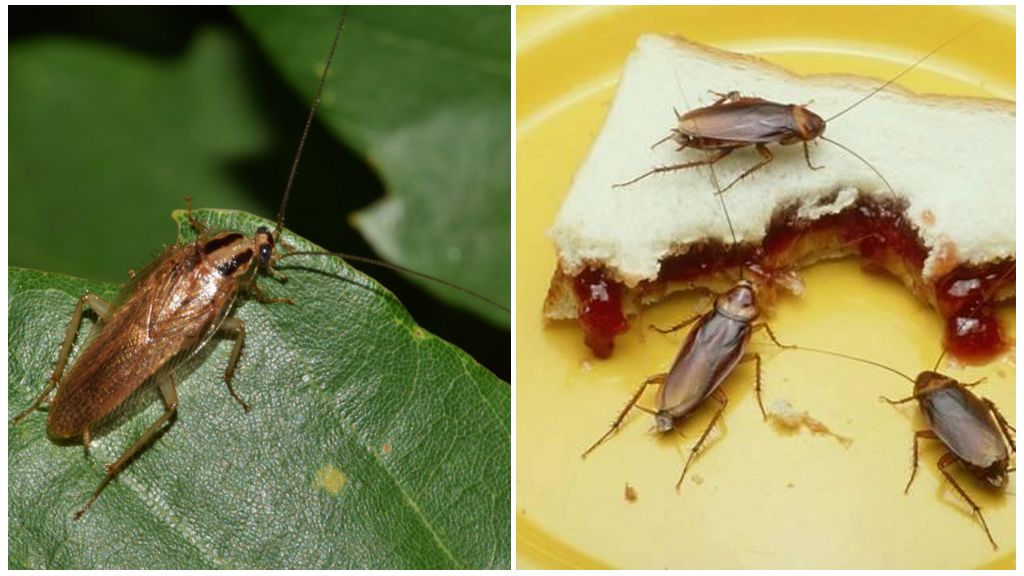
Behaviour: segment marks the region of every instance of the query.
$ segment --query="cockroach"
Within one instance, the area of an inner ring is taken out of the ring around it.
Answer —
[[[895,194],[885,177],[868,161],[848,147],[823,135],[827,124],[880,92],[939,51],[976,27],[977,22],[938,46],[883,84],[826,120],[804,105],[779,103],[753,96],[742,96],[737,90],[725,93],[711,92],[718,97],[711,105],[694,109],[682,114],[676,112],[677,125],[668,136],[654,144],[652,148],[668,141],[675,141],[678,151],[691,148],[709,152],[708,158],[656,167],[629,181],[613,185],[617,187],[628,186],[655,174],[715,164],[736,150],[753,146],[761,158],[757,163],[743,172],[717,193],[723,194],[743,179],[768,165],[775,159],[767,144],[791,145],[799,143],[803,145],[805,160],[809,169],[816,170],[824,167],[812,165],[808,143],[821,139],[846,151],[862,162],[880,178],[890,193]]]
[[[976,395],[971,389],[985,380],[963,383],[936,371],[946,352],[943,352],[931,370],[923,371],[913,378],[893,368],[874,361],[832,351],[793,345],[791,348],[836,356],[881,368],[899,376],[913,384],[913,395],[900,399],[880,398],[891,405],[898,405],[917,400],[929,429],[914,431],[912,471],[903,493],[908,494],[918,469],[919,439],[941,440],[947,451],[937,460],[937,468],[969,505],[981,524],[993,548],[998,549],[980,508],[961,486],[947,468],[958,462],[973,475],[993,488],[1002,488],[1007,482],[1008,473],[1016,470],[1009,466],[1011,454],[1015,454],[1015,428],[1009,424],[994,402],[987,398]]]
[[[584,458],[619,428],[629,411],[635,407],[655,417],[655,429],[660,433],[667,433],[693,413],[710,396],[720,405],[692,449],[676,485],[678,491],[693,460],[727,406],[728,398],[720,386],[740,362],[754,361],[756,369],[756,396],[763,418],[768,420],[761,395],[761,356],[746,350],[752,335],[757,330],[764,329],[774,344],[785,349],[766,322],[757,322],[760,315],[755,285],[741,278],[732,288],[716,297],[712,310],[702,315],[696,315],[667,329],[650,327],[662,333],[670,333],[695,323],[668,372],[647,377],[612,424],[609,430],[582,454]],[[656,411],[639,405],[638,400],[650,384],[660,384]],[[727,220],[728,213],[723,196],[719,195]]]
[[[245,339],[246,325],[242,320],[228,315],[239,293],[249,293],[262,303],[292,303],[290,299],[266,297],[256,283],[259,272],[285,279],[275,268],[278,261],[301,254],[337,257],[373,264],[425,278],[464,292],[505,310],[501,305],[481,295],[441,279],[386,262],[334,252],[294,251],[274,253],[278,243],[288,248],[281,238],[285,211],[302,152],[345,21],[347,10],[343,10],[285,187],[274,231],[261,226],[251,238],[238,231],[212,231],[192,215],[191,200],[186,198],[188,221],[199,237],[185,246],[171,246],[131,280],[111,303],[92,293],[80,297],[66,332],[55,368],[46,386],[30,407],[13,418],[14,426],[35,410],[48,405],[47,432],[55,441],[81,440],[87,451],[91,432],[147,382],[155,381],[164,404],[164,412],[108,469],[98,488],[73,516],[78,520],[125,467],[177,414],[178,401],[173,368],[199,351],[217,332],[233,332],[236,336],[224,377],[230,394],[247,413],[251,408],[232,388],[232,379]],[[95,311],[100,321],[84,348],[65,374],[65,369],[80,326],[85,306]],[[55,387],[56,395],[46,402]]]

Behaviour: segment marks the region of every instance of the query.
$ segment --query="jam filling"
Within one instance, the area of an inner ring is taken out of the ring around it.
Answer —
[[[974,362],[985,360],[1005,350],[1007,343],[995,315],[994,297],[1003,288],[1015,281],[1015,260],[1010,260],[982,266],[960,265],[944,275],[932,286],[925,284],[920,274],[928,254],[905,215],[905,205],[897,201],[860,198],[845,210],[810,221],[799,219],[796,207],[779,210],[773,218],[762,244],[736,246],[713,242],[693,246],[687,253],[663,259],[658,281],[637,287],[641,291],[659,283],[691,281],[717,274],[737,274],[741,267],[756,271],[760,282],[770,284],[775,273],[799,266],[802,260],[825,251],[857,254],[867,271],[886,271],[913,281],[912,290],[924,299],[934,301],[946,322],[945,344],[950,353],[963,361]],[[606,358],[611,354],[616,336],[629,328],[621,305],[626,288],[597,270],[589,269],[574,278],[580,322],[586,334],[585,341],[597,357]]]
[[[623,285],[605,277],[600,270],[587,270],[574,278],[574,287],[578,301],[580,322],[585,332],[585,342],[598,358],[608,358],[613,350],[615,337],[628,329],[628,323],[623,312],[622,301]]]
[[[959,267],[943,277],[936,285],[936,297],[939,310],[946,322],[946,344],[949,351],[956,357],[969,362],[977,362],[988,358],[1006,348],[1006,342],[995,314],[994,296],[1001,288],[1015,281],[1015,261],[992,264],[982,267]]]

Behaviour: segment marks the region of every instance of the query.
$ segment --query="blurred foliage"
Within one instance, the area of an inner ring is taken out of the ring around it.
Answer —
[[[276,212],[305,117],[337,23],[339,8],[243,9],[244,27],[230,10],[200,8],[146,9],[95,8],[39,9],[18,7],[10,9],[9,94],[9,263],[107,281],[124,282],[129,268],[139,269],[176,236],[167,216],[190,195],[198,207],[232,208],[272,217]],[[395,9],[359,7],[351,10],[326,89],[323,110],[332,132],[315,123],[306,147],[287,217],[288,227],[330,249],[383,258],[454,281],[503,302],[510,302],[509,97],[508,8]],[[427,329],[462,346],[501,377],[509,380],[509,315],[431,285],[430,291],[458,307],[446,306],[391,272],[367,268],[367,272],[390,287]],[[357,211],[363,235],[348,225]],[[422,77],[410,76],[409,54]],[[476,75],[455,64],[468,59]]]

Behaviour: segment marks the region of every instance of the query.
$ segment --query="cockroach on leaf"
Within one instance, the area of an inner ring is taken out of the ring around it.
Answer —
[[[261,226],[251,238],[238,231],[212,231],[192,215],[190,199],[186,198],[189,224],[199,234],[195,241],[183,246],[171,246],[129,282],[112,303],[90,293],[78,300],[50,380],[29,408],[11,419],[14,426],[42,405],[48,406],[47,431],[54,440],[71,441],[80,439],[87,450],[91,433],[148,381],[154,381],[164,402],[164,412],[108,469],[98,488],[73,517],[80,518],[93,504],[105,488],[148,443],[176,416],[178,404],[174,368],[199,351],[218,331],[233,332],[236,336],[225,376],[229,392],[247,413],[251,408],[232,388],[232,378],[244,343],[246,326],[242,320],[228,316],[239,293],[247,293],[262,303],[291,303],[290,299],[265,297],[256,283],[259,271],[275,277],[276,264],[286,258],[302,255],[333,256],[377,265],[432,280],[479,298],[503,310],[508,309],[483,296],[443,280],[392,264],[336,252],[300,251],[274,252],[277,245],[288,247],[281,238],[286,207],[301,155],[348,12],[343,10],[284,191],[274,231]],[[87,305],[101,320],[72,365],[64,372]],[[56,395],[46,402],[55,387]]]
[[[946,451],[937,462],[937,468],[969,505],[981,524],[993,548],[998,548],[980,508],[959,484],[947,468],[959,462],[966,470],[992,488],[1001,488],[1006,485],[1008,474],[1015,470],[1010,464],[1011,455],[1015,454],[1015,428],[1009,424],[994,402],[984,397],[980,397],[970,390],[985,380],[965,384],[936,371],[945,353],[941,354],[933,369],[920,372],[915,379],[895,369],[877,362],[837,352],[801,346],[791,348],[835,356],[871,365],[891,372],[913,384],[913,395],[900,399],[880,398],[894,406],[916,400],[929,427],[914,433],[912,471],[903,493],[908,493],[918,470],[919,439],[937,440],[944,444]]]
[[[671,172],[706,165],[713,165],[738,149],[753,146],[761,159],[717,192],[723,194],[739,182],[772,162],[774,158],[768,144],[790,145],[799,143],[803,145],[806,164],[813,171],[824,167],[812,165],[808,143],[820,139],[828,142],[846,151],[862,162],[880,178],[889,192],[895,196],[895,192],[881,173],[863,157],[844,145],[823,135],[828,123],[859,105],[887,87],[942,49],[974,28],[974,24],[941,44],[877,88],[826,120],[805,105],[777,103],[760,97],[743,96],[738,92],[719,93],[712,91],[718,98],[711,105],[694,109],[682,114],[675,112],[677,124],[669,136],[655,143],[652,148],[668,141],[675,141],[678,151],[691,148],[708,152],[709,156],[703,159],[656,167],[628,181],[616,184],[612,187],[625,187],[658,173]]]

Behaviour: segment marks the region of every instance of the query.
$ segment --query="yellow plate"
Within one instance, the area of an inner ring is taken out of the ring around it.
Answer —
[[[596,361],[582,344],[582,333],[573,323],[544,327],[540,310],[556,259],[546,234],[571,180],[601,125],[624,61],[640,33],[674,33],[722,48],[757,54],[800,73],[843,72],[887,78],[980,17],[983,25],[906,76],[899,84],[916,91],[1014,98],[1015,15],[1012,8],[904,7],[690,7],[678,8],[520,8],[517,13],[517,551],[519,567],[824,568],[1014,567],[1015,563],[1015,475],[1005,492],[987,490],[957,468],[954,475],[981,507],[1001,550],[993,551],[976,519],[934,467],[942,447],[925,441],[918,476],[906,497],[913,431],[925,426],[915,404],[894,408],[879,402],[878,395],[907,396],[911,384],[879,369],[804,353],[780,353],[759,333],[751,345],[764,356],[765,404],[784,398],[854,442],[849,446],[805,430],[790,435],[762,422],[753,396],[753,366],[743,365],[722,385],[730,400],[722,426],[692,467],[680,494],[673,489],[687,452],[713,414],[706,406],[679,428],[686,437],[655,438],[650,417],[635,411],[618,434],[583,461],[579,453],[600,435],[645,376],[666,370],[686,333],[665,336],[638,328],[641,323],[667,325],[695,313],[698,297],[675,297],[652,308],[618,341],[613,359]],[[940,350],[942,321],[891,278],[866,275],[853,260],[814,266],[805,272],[806,296],[783,298],[771,322],[781,340],[843,351],[886,363],[913,376],[933,364]],[[996,402],[1011,422],[1016,422],[1013,354],[978,368],[943,367],[944,371],[964,381],[989,377],[976,391]],[[1014,308],[1009,304],[999,311],[1007,334],[1015,335]],[[623,496],[627,482],[637,493],[632,503]],[[871,126],[881,139],[884,126]],[[855,110],[841,120],[855,122]],[[859,122],[871,120],[867,107]]]

